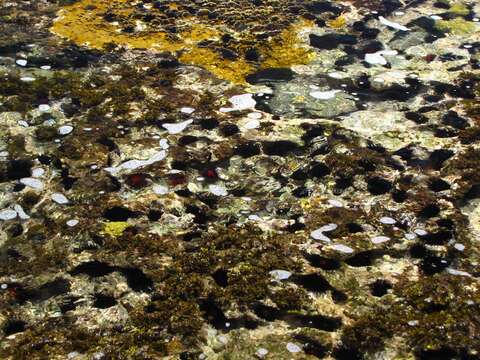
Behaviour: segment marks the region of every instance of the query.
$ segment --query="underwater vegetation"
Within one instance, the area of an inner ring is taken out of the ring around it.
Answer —
[[[317,0],[263,0],[209,1],[42,0],[0,3],[0,359],[9,359],[420,359],[478,359],[480,350],[480,290],[479,286],[480,236],[480,5],[475,1]]]

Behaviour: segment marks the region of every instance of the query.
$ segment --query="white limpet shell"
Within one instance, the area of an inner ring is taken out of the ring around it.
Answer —
[[[391,28],[403,31],[410,31],[410,29],[402,25],[388,20],[382,16],[380,16],[379,19],[381,23]]]
[[[414,240],[416,237],[417,236],[413,233],[406,233],[404,237],[408,240]]]
[[[414,230],[415,234],[416,234],[420,236],[424,236],[427,235],[428,232],[423,229],[416,229]]]
[[[41,104],[38,106],[38,110],[41,112],[46,112],[50,111],[51,108],[50,105],[46,104]]]
[[[33,169],[32,170],[32,177],[39,178],[37,177],[41,177],[45,174],[45,170],[42,168],[35,168]]]
[[[328,232],[336,230],[338,227],[338,225],[334,223],[330,223],[328,224],[323,226],[318,229],[319,231],[324,232]]]
[[[169,144],[167,139],[161,139],[159,142],[160,147],[164,150],[167,150],[169,148]]]
[[[291,277],[292,273],[290,271],[282,270],[273,270],[268,273],[271,275],[274,280],[279,280],[277,281],[284,280],[285,280]]]
[[[345,245],[341,244],[334,244],[333,246],[332,244],[332,249],[333,249],[340,252],[350,254],[354,252],[355,251],[351,248]]]
[[[332,242],[331,241],[331,239],[324,235],[322,230],[318,229],[311,232],[310,235],[313,239],[321,241],[328,243]]]
[[[218,185],[213,184],[209,185],[209,191],[213,194],[217,196],[226,196],[228,195],[228,191],[223,186],[219,185]]]
[[[2,209],[4,210],[0,210],[0,220],[5,220],[3,221],[11,220],[15,219],[17,216],[18,215],[16,211],[11,209]]]
[[[258,128],[260,126],[260,122],[256,119],[251,119],[247,121],[243,126],[244,129],[249,130]]]
[[[183,107],[179,110],[183,113],[187,114],[191,114],[197,110],[191,107]]]
[[[130,160],[123,163],[115,167],[104,168],[106,169],[103,169],[113,175],[117,174],[123,170],[131,171],[142,167],[147,166],[159,161],[164,160],[167,155],[166,150],[162,150],[152,155],[148,160]]]
[[[387,60],[383,57],[384,55],[391,56],[397,55],[399,53],[395,50],[383,50],[373,53],[369,53],[365,54],[364,60],[370,64],[375,65],[385,65],[387,64]]]
[[[322,100],[326,100],[334,98],[337,93],[342,91],[338,90],[331,90],[329,91],[318,91],[310,92],[310,96],[314,97],[316,99]]]
[[[20,66],[26,66],[27,64],[27,60],[23,59],[18,59],[17,61],[16,59],[16,64]]]
[[[257,119],[257,120],[262,118],[263,116],[263,114],[259,112],[252,112],[248,114],[247,113],[247,117],[251,119]]]
[[[32,77],[27,76],[25,77],[21,77],[20,80],[24,82],[32,82],[36,80],[36,79]]]
[[[163,185],[154,185],[152,189],[155,194],[160,195],[164,195],[168,193],[169,191],[168,187]]]
[[[162,127],[166,129],[167,130],[169,134],[177,134],[182,132],[186,129],[188,125],[190,125],[193,121],[194,120],[190,119],[183,122],[177,123],[168,123],[162,124]]]
[[[51,195],[51,199],[58,204],[64,205],[62,204],[68,204],[69,202],[69,200],[63,194],[59,193],[54,193]]]
[[[257,102],[253,99],[253,95],[249,93],[245,94],[232,96],[229,100],[229,101],[232,105],[232,107],[228,108],[220,108],[220,112],[225,112],[240,111],[254,108]]]
[[[389,237],[385,236],[376,236],[371,239],[372,243],[377,244],[383,243],[389,241],[390,239]]]
[[[455,243],[454,246],[455,249],[459,251],[464,251],[465,247],[466,246],[460,243]]]
[[[301,352],[301,347],[293,343],[289,342],[286,346],[287,350],[292,353],[296,353]]]
[[[21,183],[24,185],[37,190],[42,190],[44,185],[42,181],[32,177],[26,177],[28,178],[24,178],[20,179],[20,183]]]
[[[30,216],[27,214],[25,212],[22,206],[18,204],[15,204],[14,207],[14,209],[17,213],[20,218],[20,219],[25,220],[30,219]]]
[[[385,224],[389,224],[389,225],[397,223],[396,222],[396,220],[390,217],[381,217],[380,220],[381,223]]]
[[[446,272],[452,275],[463,276],[467,277],[471,277],[472,275],[470,273],[463,271],[455,269],[450,268],[446,268]]]
[[[329,199],[331,200],[328,200],[329,205],[333,206],[334,207],[343,207],[343,203],[341,201],[333,199]]]
[[[259,357],[262,358],[268,354],[270,352],[267,349],[263,348],[259,348],[256,352],[255,354]]]
[[[58,133],[61,135],[66,135],[70,134],[73,130],[74,129],[73,126],[69,125],[64,125],[58,128]]]
[[[76,226],[79,222],[79,221],[75,219],[70,219],[72,220],[69,220],[66,222],[67,226],[72,227]]]

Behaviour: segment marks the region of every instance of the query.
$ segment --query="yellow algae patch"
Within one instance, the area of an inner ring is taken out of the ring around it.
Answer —
[[[54,22],[50,30],[59,36],[67,38],[80,45],[85,45],[97,49],[102,49],[108,44],[124,45],[134,48],[151,48],[166,51],[174,51],[182,48],[181,44],[167,39],[167,33],[159,31],[152,31],[136,34],[130,34],[123,32],[121,27],[114,22],[110,23],[104,19],[103,15],[113,8],[116,14],[127,16],[132,12],[131,5],[128,7],[129,1],[123,0],[83,0],[66,7],[59,12],[59,16]]]
[[[211,50],[202,48],[195,48],[182,54],[179,59],[182,63],[188,63],[203,67],[220,78],[237,83],[245,83],[244,79],[246,76],[254,71],[254,67],[246,61],[242,60],[228,61],[230,60],[221,59],[217,53]]]
[[[130,226],[132,226],[127,222],[107,222],[104,224],[104,228],[102,232],[103,234],[108,235],[112,237],[117,237],[122,235],[125,230],[126,229]]]
[[[309,21],[304,21],[297,24],[289,26],[287,29],[283,30],[279,36],[271,40],[266,46],[266,48],[263,53],[265,60],[262,64],[261,68],[278,67],[290,67],[293,65],[307,64],[314,59],[315,53],[302,42],[298,34],[303,30],[313,27],[313,22]]]
[[[345,17],[343,14],[332,20],[330,20],[326,22],[328,26],[332,28],[337,29],[343,28],[346,24],[347,22]]]
[[[258,33],[251,31],[236,32],[223,19],[212,20],[195,16],[189,14],[180,16],[174,20],[166,20],[163,12],[151,6],[139,12],[137,4],[133,1],[123,0],[81,0],[61,9],[51,28],[52,32],[77,44],[97,49],[103,49],[115,45],[139,49],[150,49],[154,51],[165,51],[175,53],[182,62],[203,67],[218,77],[236,83],[245,83],[245,76],[259,69],[271,67],[289,67],[310,62],[316,54],[299,37],[299,32],[315,25],[312,21],[303,20],[287,26],[262,42],[255,39]],[[239,55],[233,59],[226,59],[221,56],[222,38],[225,34],[234,39],[231,49]],[[254,43],[261,56],[259,61],[245,61],[245,53]],[[180,4],[173,2],[168,5],[170,11],[182,11]],[[149,21],[144,19],[150,17]]]
[[[466,5],[460,2],[458,2],[451,5],[449,11],[450,9],[450,12],[463,16],[464,16],[468,15],[470,11]]]

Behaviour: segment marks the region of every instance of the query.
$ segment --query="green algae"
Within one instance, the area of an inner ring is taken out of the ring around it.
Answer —
[[[439,20],[435,22],[435,26],[438,30],[454,34],[455,35],[469,34],[473,33],[477,30],[477,26],[474,22],[467,21],[461,18],[457,18],[449,20]]]

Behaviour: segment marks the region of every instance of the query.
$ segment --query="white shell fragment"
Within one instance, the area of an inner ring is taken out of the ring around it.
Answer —
[[[196,111],[195,110],[195,109],[191,107],[183,107],[179,110],[183,113],[187,114],[191,114]]]
[[[247,130],[254,129],[258,128],[260,126],[260,122],[256,119],[250,119],[249,121],[244,124],[243,128]]]
[[[264,348],[260,348],[256,351],[255,355],[261,358],[265,357],[268,353],[268,350]]]
[[[269,273],[275,281],[276,280],[280,281],[281,280],[285,280],[289,278],[292,274],[291,272],[284,270],[274,270],[269,272]]]
[[[330,223],[330,224],[325,225],[319,228],[320,231],[324,232],[328,232],[336,230],[338,227],[338,225],[334,223]]]
[[[293,343],[289,342],[286,346],[287,350],[292,353],[296,353],[301,352],[301,347]]]
[[[27,65],[27,60],[23,59],[18,59],[17,61],[16,59],[16,64],[20,66],[24,66],[23,67]]]
[[[455,243],[454,246],[455,249],[459,251],[464,251],[465,249],[465,245],[464,245],[460,243]]]
[[[345,245],[341,244],[334,244],[331,248],[339,252],[350,254],[354,252],[355,251],[351,248]]]
[[[169,191],[168,187],[163,185],[154,185],[152,189],[155,194],[160,195],[164,195],[168,193]]]
[[[17,213],[20,219],[25,220],[30,219],[30,216],[27,214],[25,212],[22,206],[18,204],[15,204],[14,207],[14,209]]]
[[[228,194],[227,190],[222,186],[220,185],[211,184],[210,186],[209,184],[209,191],[213,194],[217,196],[227,196]]]
[[[446,268],[446,272],[452,275],[463,276],[467,277],[471,277],[472,275],[470,273],[463,271],[450,268]]]
[[[162,150],[152,155],[148,160],[130,160],[123,163],[115,167],[104,168],[106,169],[103,169],[113,175],[117,174],[123,170],[131,171],[142,167],[150,165],[154,163],[162,160],[166,158],[167,153],[163,150]]]
[[[253,95],[248,93],[249,94],[236,95],[230,98],[229,101],[233,107],[221,108],[220,107],[220,111],[223,112],[241,111],[254,108],[257,102],[253,99]]]
[[[50,111],[51,108],[50,105],[46,104],[41,104],[38,106],[38,110],[41,112],[46,112]]]
[[[61,135],[66,135],[70,134],[73,130],[74,129],[73,126],[67,125],[65,125],[58,128],[58,133]]]
[[[381,217],[379,221],[384,224],[388,224],[391,225],[396,223],[396,220],[390,217]]]
[[[41,177],[45,174],[45,170],[42,168],[35,168],[33,169],[32,170],[32,177],[39,178],[37,177]]]
[[[388,20],[382,16],[380,16],[379,19],[381,23],[389,27],[397,30],[406,31],[410,31],[410,29],[402,25]]]
[[[166,129],[167,130],[169,134],[177,134],[182,132],[186,129],[188,125],[189,125],[194,121],[191,119],[178,123],[168,123],[162,124],[162,127]]]
[[[76,226],[79,222],[79,221],[75,219],[70,219],[72,220],[69,220],[66,222],[67,226],[72,227]]]
[[[385,236],[376,236],[371,239],[372,243],[377,244],[383,243],[389,241],[390,239],[389,237]]]
[[[51,199],[58,204],[68,204],[69,202],[69,201],[63,194],[59,193],[54,193],[51,195]]]
[[[326,243],[330,243],[331,241],[332,240],[323,234],[323,233],[324,232],[319,229],[315,230],[310,233],[310,237],[311,237],[316,240],[322,241]]]
[[[15,219],[17,216],[17,212],[11,209],[2,209],[4,210],[0,210],[0,220],[5,220],[3,221],[11,220]]]
[[[370,64],[375,65],[385,65],[388,63],[384,56],[385,55],[389,56],[393,56],[397,54],[397,51],[393,50],[383,50],[373,53],[369,53],[365,54],[364,60]]]
[[[326,100],[334,98],[337,93],[341,91],[339,90],[332,90],[328,91],[318,91],[310,92],[310,96],[320,100]]]
[[[26,186],[32,188],[36,190],[42,190],[43,188],[43,182],[40,180],[36,179],[32,177],[27,177],[29,178],[24,178],[20,179],[20,183],[21,183]]]

